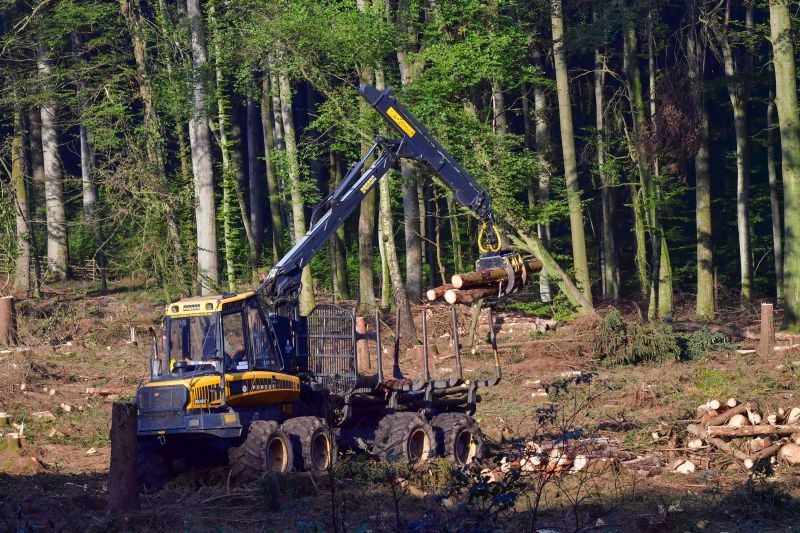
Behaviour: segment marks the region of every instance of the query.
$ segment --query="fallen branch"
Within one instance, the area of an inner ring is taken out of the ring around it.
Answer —
[[[706,429],[709,436],[738,437],[773,435],[790,435],[796,432],[800,431],[800,426],[792,425],[757,425],[737,427],[713,425],[709,425]]]
[[[743,462],[752,461],[752,458],[747,454],[733,447],[729,444],[718,438],[709,436],[707,431],[701,427],[694,424],[687,425],[687,431],[692,434],[707,441],[708,443],[733,456],[737,459]]]

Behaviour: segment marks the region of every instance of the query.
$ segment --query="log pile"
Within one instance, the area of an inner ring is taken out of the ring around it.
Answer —
[[[760,464],[781,462],[790,465],[800,465],[800,407],[780,408],[776,412],[762,411],[756,402],[739,402],[735,397],[723,402],[713,399],[698,407],[696,417],[700,423],[688,425],[687,447],[690,457],[673,460],[672,470],[689,473],[695,469],[699,452],[711,446],[730,455],[740,462],[748,471]]]
[[[504,268],[490,268],[484,270],[454,274],[451,279],[451,283],[435,287],[427,291],[426,295],[429,301],[435,301],[443,298],[448,304],[470,304],[486,297],[497,296],[509,292],[505,284],[509,282],[508,271]],[[522,260],[520,267],[524,271],[524,275],[517,275],[515,279],[515,288],[522,284],[522,279],[541,271],[542,267],[541,261],[532,257]]]

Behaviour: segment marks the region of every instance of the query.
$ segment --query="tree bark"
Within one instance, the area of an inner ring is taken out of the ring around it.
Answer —
[[[28,294],[31,290],[31,281],[30,277],[31,259],[30,206],[29,189],[25,173],[25,143],[26,137],[24,115],[20,103],[15,100],[13,114],[13,136],[11,146],[12,165],[11,170],[11,178],[14,194],[14,206],[16,229],[16,257],[14,273],[14,290]]]
[[[189,121],[190,142],[194,180],[197,247],[197,281],[200,294],[208,294],[214,290],[219,283],[216,226],[216,213],[213,169],[209,126],[205,103],[207,96],[207,85],[204,72],[207,67],[207,56],[200,0],[187,0],[187,14],[189,26],[192,61],[191,92],[192,114]]]
[[[63,193],[63,176],[58,149],[58,142],[56,126],[56,104],[52,100],[41,107],[41,128],[44,170],[45,198],[47,221],[47,246],[48,268],[49,275],[55,280],[60,281],[68,278],[68,232]],[[38,59],[37,64],[39,73],[46,85],[51,74],[50,60],[46,48],[42,44],[38,50]]]
[[[551,0],[551,15],[553,38],[561,136],[570,220],[572,250],[576,281],[587,301],[591,304],[592,298],[586,247],[580,188],[578,176],[569,86],[568,72],[564,47],[564,30],[562,10],[562,0]]]
[[[782,174],[784,197],[784,236],[785,240],[784,261],[784,291],[785,307],[783,328],[791,331],[800,332],[800,116],[798,112],[796,70],[794,55],[794,45],[791,33],[791,20],[787,2],[783,0],[769,0],[771,38],[776,92],[775,98],[781,138]]]
[[[687,51],[689,66],[689,75],[695,112],[700,121],[699,136],[699,148],[695,158],[696,192],[697,267],[696,317],[700,320],[712,320],[715,314],[712,235],[709,136],[708,116],[705,104],[703,76],[704,77],[705,47],[696,25],[688,28],[687,43]],[[697,20],[697,0],[689,0],[689,4],[692,20]]]
[[[534,129],[535,149],[539,159],[538,194],[540,204],[544,205],[549,201],[550,187],[552,147],[550,135],[550,126],[547,96],[543,86],[536,83],[533,88],[534,97],[535,128]],[[550,283],[546,276],[541,276],[539,286],[540,297],[541,301],[546,303],[551,301],[551,290]],[[548,247],[550,243],[550,226],[549,222],[537,224],[537,234],[544,247]],[[533,62],[538,71],[544,74],[545,68],[542,50],[538,46],[534,46],[533,55]]]
[[[619,301],[620,295],[619,275],[617,261],[613,219],[613,185],[606,169],[605,152],[605,125],[604,121],[605,103],[604,93],[605,81],[605,59],[599,50],[595,50],[595,69],[594,80],[596,127],[596,146],[598,173],[600,181],[601,191],[602,241],[603,260],[602,269],[604,296],[610,296],[614,302]]]
[[[491,80],[493,112],[493,118],[492,122],[495,133],[506,133],[508,129],[508,124],[505,109],[505,100],[501,85],[498,79],[494,78]]]
[[[272,250],[273,263],[277,263],[283,255],[283,247],[282,242],[284,230],[282,216],[280,191],[274,158],[275,144],[272,97],[272,88],[269,74],[263,74],[262,79],[261,108],[261,114],[266,170],[267,192],[269,196],[269,207],[271,220]]]
[[[295,242],[299,241],[306,233],[306,225],[304,209],[304,201],[300,184],[300,167],[295,135],[295,130],[292,112],[292,96],[288,73],[282,72],[278,74],[279,82],[279,89],[281,104],[281,114],[285,136],[284,140],[286,147],[287,171],[292,204],[292,217]],[[305,315],[309,314],[315,305],[313,281],[309,264],[303,268],[301,275],[301,289],[299,300],[301,314]]]
[[[261,262],[264,251],[264,222],[263,218],[265,193],[264,188],[265,182],[261,173],[258,157],[259,151],[257,129],[256,124],[261,120],[259,112],[255,102],[248,99],[246,110],[247,165],[249,182],[250,218],[251,229],[254,239],[258,261]]]
[[[774,91],[770,90],[767,108],[767,164],[771,211],[774,266],[776,283],[776,299],[783,300],[783,259],[780,204],[778,194],[778,182],[775,155],[775,123],[774,116],[775,112]]]
[[[136,405],[132,403],[114,402],[112,409],[112,416],[110,437],[111,445],[111,456],[108,480],[108,508],[111,513],[124,513],[139,510],[137,472],[137,451],[136,420],[137,416]]]
[[[345,231],[343,224],[337,230],[331,238],[329,246],[330,246],[332,274],[332,286],[334,294],[334,301],[339,301],[340,299],[349,300],[350,296],[349,282],[347,265]],[[344,174],[342,159],[338,154],[331,152],[330,156],[331,160],[331,164],[330,193],[332,193],[341,181]]]
[[[15,301],[13,296],[0,297],[0,346],[12,346],[16,345],[18,341],[17,336],[17,327]]]
[[[456,272],[463,272],[464,266],[460,233],[458,222],[458,211],[454,195],[452,191],[448,191],[446,196],[447,204],[448,219],[450,228],[454,262],[454,268]]]
[[[87,107],[85,94],[86,90],[86,84],[83,78],[79,77],[77,81],[77,87],[78,107],[81,118],[79,129],[83,208],[85,219],[95,234],[96,244],[95,260],[100,273],[100,293],[104,295],[107,290],[107,263],[105,253],[103,249],[104,244],[103,229],[100,218],[99,207],[99,197],[95,169],[94,153],[90,141],[90,132],[84,117]],[[77,32],[73,31],[71,37],[73,52],[78,70],[83,63],[81,38]]]

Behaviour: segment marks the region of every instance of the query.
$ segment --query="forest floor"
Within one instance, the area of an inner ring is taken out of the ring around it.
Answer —
[[[752,475],[729,456],[707,449],[695,472],[687,475],[660,470],[657,476],[613,465],[589,476],[528,476],[501,483],[482,483],[474,476],[460,477],[438,462],[400,474],[356,455],[348,456],[331,478],[313,479],[301,473],[267,479],[252,487],[229,488],[225,468],[182,475],[163,490],[141,496],[141,511],[123,517],[106,514],[106,479],[110,454],[109,431],[111,406],[114,400],[132,398],[139,383],[146,377],[149,349],[146,328],[158,325],[163,307],[151,293],[119,289],[100,297],[74,286],[52,289],[43,300],[18,302],[20,339],[25,351],[0,351],[0,412],[9,413],[14,424],[24,424],[24,447],[20,454],[0,450],[0,529],[76,531],[156,530],[161,531],[436,531],[487,530],[526,531],[545,528],[557,531],[800,531],[800,472],[779,464],[769,473]],[[482,390],[476,417],[490,440],[494,461],[521,448],[532,436],[555,431],[615,439],[620,449],[639,456],[658,453],[666,463],[685,452],[686,424],[694,419],[697,406],[711,398],[757,400],[762,407],[800,406],[800,354],[764,357],[737,354],[736,349],[754,347],[754,341],[742,341],[684,359],[639,365],[604,366],[594,355],[598,319],[573,318],[547,334],[537,331],[534,317],[508,307],[496,311],[503,379],[497,387]],[[431,370],[437,378],[453,372],[450,318],[444,309],[430,314],[429,337],[436,347]],[[493,360],[486,342],[488,326],[478,326],[476,351],[464,349],[464,372],[469,380],[490,375]],[[757,324],[757,306],[735,304],[722,310],[721,322],[745,328]],[[415,377],[421,368],[408,352],[402,361],[407,376]],[[619,308],[632,321],[641,315],[635,301]],[[87,393],[88,388],[119,389],[118,395],[104,396]],[[689,304],[677,307],[676,320],[692,315]],[[592,375],[588,383],[568,385],[576,375]],[[462,318],[462,342],[466,343],[469,309]],[[129,342],[131,325],[139,332],[138,346]],[[549,409],[554,415],[545,429],[540,415]],[[392,320],[387,316],[386,346]]]

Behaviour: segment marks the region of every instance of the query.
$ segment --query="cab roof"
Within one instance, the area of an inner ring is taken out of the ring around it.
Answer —
[[[167,305],[165,314],[172,317],[177,316],[185,316],[206,315],[215,312],[221,311],[224,305],[247,299],[255,295],[255,291],[250,291],[236,295],[223,294],[196,296],[176,301]]]

